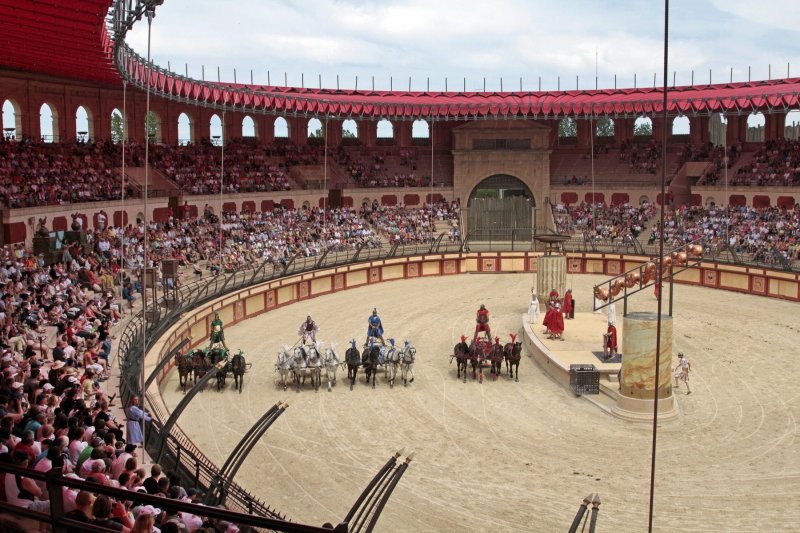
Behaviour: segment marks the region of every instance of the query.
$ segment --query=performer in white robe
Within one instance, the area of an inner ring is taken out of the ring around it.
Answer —
[[[608,323],[616,324],[617,320],[616,315],[616,304],[612,297],[609,305],[605,308],[608,318]]]
[[[530,302],[528,311],[529,317],[529,323],[533,324],[538,323],[539,311],[539,304],[535,289],[532,289]]]

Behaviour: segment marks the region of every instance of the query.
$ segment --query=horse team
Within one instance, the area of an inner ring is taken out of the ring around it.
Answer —
[[[176,355],[179,375],[179,383],[185,393],[187,384],[191,381],[196,385],[213,367],[217,366],[216,381],[217,392],[223,390],[226,385],[227,374],[231,373],[234,378],[235,389],[241,393],[244,381],[244,374],[249,366],[241,349],[231,357],[225,348],[204,348]]]
[[[510,334],[511,342],[501,345],[499,337],[495,337],[493,343],[487,337],[477,337],[470,343],[466,344],[466,336],[462,335],[459,343],[454,346],[451,362],[455,358],[457,365],[457,378],[467,382],[468,366],[472,366],[472,378],[483,382],[483,369],[487,367],[494,381],[502,372],[503,363],[505,360],[506,372],[509,376],[519,382],[519,365],[521,358],[522,343],[515,340],[518,335]]]
[[[363,353],[358,350],[355,340],[351,340],[350,347],[346,350],[344,360],[340,358],[333,343],[323,351],[321,342],[293,347],[284,346],[278,354],[275,367],[285,391],[291,383],[299,391],[301,386],[305,384],[306,377],[310,377],[314,390],[318,391],[321,386],[322,370],[326,371],[328,392],[336,383],[336,373],[339,367],[347,367],[350,390],[354,387],[359,367],[363,368],[366,378],[365,382],[376,386],[376,379],[379,369],[384,369],[387,382],[393,387],[399,372],[406,387],[413,382],[413,366],[416,356],[416,348],[407,340],[402,348],[396,347],[393,343],[385,346],[372,343],[364,346]]]

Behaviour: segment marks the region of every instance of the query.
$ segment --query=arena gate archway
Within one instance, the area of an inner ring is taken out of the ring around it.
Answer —
[[[473,241],[532,241],[536,205],[534,197],[528,186],[517,177],[506,174],[496,174],[486,178],[477,184],[470,194],[468,202],[468,240]]]

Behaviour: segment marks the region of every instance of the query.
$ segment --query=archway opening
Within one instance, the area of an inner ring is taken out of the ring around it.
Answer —
[[[426,145],[430,143],[430,126],[428,122],[421,119],[417,119],[412,124],[412,144],[419,145]]]
[[[358,144],[358,125],[356,121],[352,119],[348,119],[342,122],[342,144]]]
[[[727,127],[727,117],[721,113],[713,113],[709,121],[709,136],[711,143],[715,146],[722,146],[726,143]]]
[[[242,121],[242,126],[241,137],[244,138],[253,139],[258,138],[257,126],[253,118],[249,116],[245,116]]]
[[[307,131],[307,135],[309,139],[314,138],[320,138],[320,139],[324,137],[323,127],[321,121],[316,118],[312,118],[308,120]]]
[[[221,146],[225,143],[224,135],[221,118],[216,114],[211,116],[209,124],[209,132],[211,143],[216,146]]]
[[[393,125],[390,121],[386,119],[381,119],[377,124],[376,131],[377,143],[380,145],[390,145],[394,143],[394,129]]]
[[[614,120],[607,116],[602,116],[597,119],[596,122],[595,134],[598,139],[603,139],[607,140],[614,137],[615,131],[615,127]]]
[[[279,139],[284,139],[288,138],[290,133],[289,129],[289,125],[284,117],[276,117],[274,124],[274,138]]]
[[[746,138],[747,142],[764,142],[765,138],[765,116],[760,112],[752,113],[747,117],[747,134]]]
[[[800,110],[791,110],[785,117],[784,137],[789,140],[796,140],[800,139]]]
[[[641,116],[636,119],[634,123],[633,134],[636,137],[653,137],[653,126],[652,119],[649,117]]]
[[[76,111],[75,126],[76,139],[80,142],[86,142],[94,139],[94,135],[93,118],[89,109],[83,106],[79,106]]]
[[[112,110],[110,117],[110,138],[113,143],[120,143],[125,137],[126,132],[125,129],[125,121],[121,111],[116,108]]]
[[[40,133],[42,141],[46,143],[59,142],[59,138],[58,115],[54,105],[44,102],[40,108]]]
[[[2,109],[2,119],[3,137],[8,140],[14,140],[21,139],[23,134],[22,130],[21,113],[20,107],[15,101],[8,99],[3,102]]]
[[[161,118],[155,111],[151,110],[146,117],[146,134],[149,141],[155,143],[160,143],[162,139],[161,136]]]
[[[674,118],[672,122],[672,136],[686,136],[690,135],[691,131],[690,119],[686,116],[682,115]]]
[[[194,122],[188,114],[183,112],[178,115],[178,145],[187,145],[195,142]]]
[[[530,242],[533,234],[533,224],[535,204],[534,196],[528,186],[515,176],[504,174],[497,174],[488,177],[479,182],[470,193],[468,203],[468,231],[470,241],[503,241],[516,242],[525,241]]]

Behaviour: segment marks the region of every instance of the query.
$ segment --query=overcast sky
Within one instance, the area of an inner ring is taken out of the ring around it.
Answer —
[[[167,0],[157,11],[153,24],[152,53],[155,61],[183,74],[187,62],[190,76],[200,78],[203,64],[206,78],[216,80],[219,65],[222,81],[233,81],[235,68],[239,82],[249,82],[252,68],[255,83],[267,83],[267,70],[273,85],[283,85],[286,71],[289,85],[300,85],[303,73],[306,86],[318,86],[321,73],[323,87],[335,88],[338,73],[341,88],[352,88],[358,75],[360,89],[370,88],[374,76],[376,89],[388,89],[391,75],[394,89],[407,89],[410,76],[413,90],[425,90],[428,76],[432,90],[443,90],[446,76],[449,89],[461,90],[465,76],[468,90],[482,90],[485,75],[487,90],[499,90],[502,76],[504,90],[518,90],[521,76],[525,90],[537,90],[540,76],[543,90],[555,90],[560,76],[562,89],[574,89],[578,75],[580,88],[594,88],[596,52],[600,88],[613,87],[616,73],[618,86],[633,87],[635,73],[638,86],[652,86],[655,72],[660,85],[662,68],[663,2],[656,0],[563,0],[559,1],[523,0],[474,1],[470,0],[306,0],[299,2],[287,0]],[[752,66],[752,79],[766,79],[770,62],[773,78],[786,76],[788,62],[793,76],[800,76],[800,0],[680,0],[671,2],[669,77],[676,70],[678,85],[690,83],[692,69],[697,83],[707,83],[711,68],[714,82],[729,81],[732,66],[734,81],[746,81],[748,65]],[[146,21],[141,21],[129,35],[129,42],[141,55],[146,55]]]

